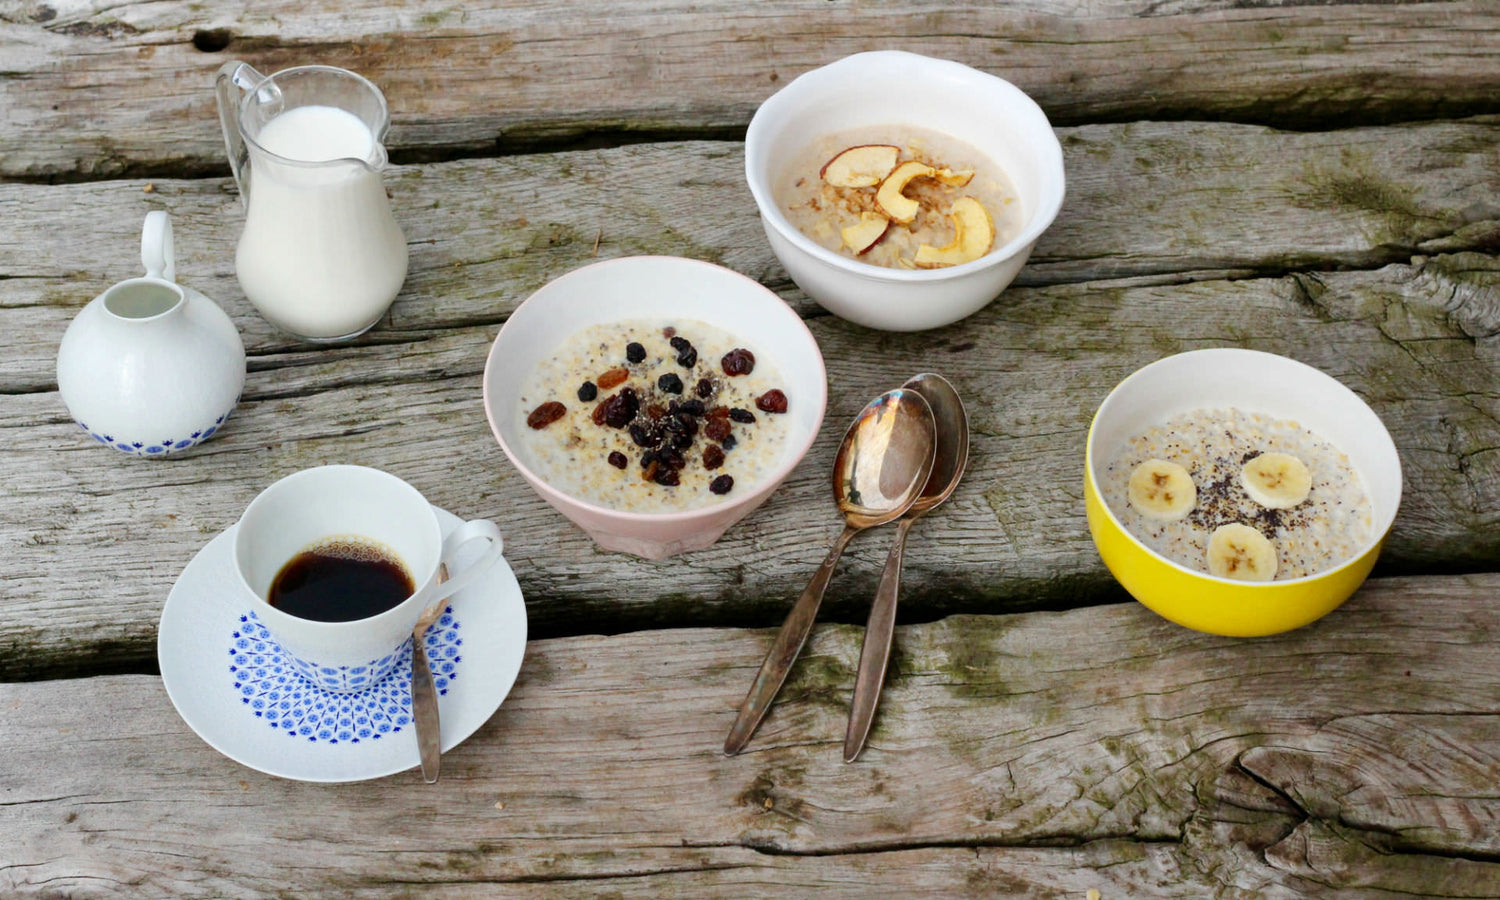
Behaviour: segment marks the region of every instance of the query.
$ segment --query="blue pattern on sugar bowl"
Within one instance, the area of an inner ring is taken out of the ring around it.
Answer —
[[[150,457],[164,457],[197,445],[215,434],[233,411],[234,405],[217,418],[211,424],[198,428],[179,438],[168,438],[152,441],[137,441],[126,438],[118,440],[111,434],[103,434],[81,421],[75,422],[96,441],[112,448],[135,456]],[[234,404],[237,405],[239,398],[235,397]]]
[[[293,738],[332,744],[377,740],[400,731],[412,722],[410,639],[394,653],[363,666],[316,667],[284,651],[252,611],[240,616],[229,650],[229,670],[242,705],[270,727]],[[447,695],[462,660],[460,626],[450,606],[425,635],[423,642],[439,695]],[[383,677],[374,674],[386,668]]]

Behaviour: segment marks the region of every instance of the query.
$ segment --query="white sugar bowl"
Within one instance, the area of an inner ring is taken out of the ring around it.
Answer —
[[[165,457],[196,445],[217,433],[239,400],[245,376],[245,353],[241,338],[231,319],[217,304],[199,292],[175,284],[172,227],[165,211],[148,212],[142,234],[142,260],[147,275],[118,282],[85,306],[69,325],[58,352],[58,391],[76,423],[98,442],[137,457]]]

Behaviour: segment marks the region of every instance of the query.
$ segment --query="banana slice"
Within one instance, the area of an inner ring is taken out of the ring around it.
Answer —
[[[1176,521],[1187,515],[1196,505],[1197,494],[1195,485],[1188,471],[1180,465],[1160,459],[1149,459],[1134,468],[1128,482],[1128,502],[1145,517],[1159,521]]]
[[[1311,475],[1305,463],[1297,457],[1282,453],[1264,453],[1246,462],[1241,471],[1240,482],[1253,501],[1270,509],[1290,509],[1300,504],[1308,497],[1311,486]]]
[[[1210,575],[1244,581],[1269,581],[1273,579],[1278,568],[1277,551],[1271,541],[1254,528],[1238,523],[1222,525],[1211,534],[1207,550],[1207,561]]]

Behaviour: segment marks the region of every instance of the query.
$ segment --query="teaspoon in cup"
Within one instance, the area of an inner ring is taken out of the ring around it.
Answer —
[[[936,440],[934,420],[926,400],[915,390],[902,388],[886,392],[863,409],[845,435],[834,463],[833,482],[834,497],[847,523],[785,621],[744,700],[723,748],[727,755],[739,754],[763,720],[809,635],[823,595],[846,544],[860,530],[896,520],[918,500],[932,470]]]
[[[930,407],[936,425],[936,446],[935,461],[922,493],[899,521],[895,540],[889,553],[873,603],[862,648],[844,747],[844,762],[853,762],[861,753],[869,733],[887,670],[892,643],[905,541],[911,525],[919,518],[946,500],[956,488],[966,469],[969,441],[968,419],[962,401],[950,383],[939,375],[924,372],[907,381],[903,387],[921,394]]]

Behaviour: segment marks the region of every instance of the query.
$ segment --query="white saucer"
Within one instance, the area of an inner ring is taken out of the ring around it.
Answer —
[[[183,720],[214,749],[247,766],[278,777],[317,782],[349,782],[383,777],[420,765],[419,751],[410,712],[410,660],[368,690],[350,694],[331,693],[310,685],[282,662],[280,650],[238,596],[231,554],[235,525],[206,545],[185,568],[168,596],[159,626],[158,655],[164,687]],[[445,616],[427,633],[427,652],[440,694],[441,746],[444,753],[466,739],[492,716],[515,682],[525,650],[527,618],[519,585],[503,557],[488,576],[454,595]],[[456,516],[434,507],[445,534],[462,523]],[[454,561],[461,568],[484,550],[471,546]]]

